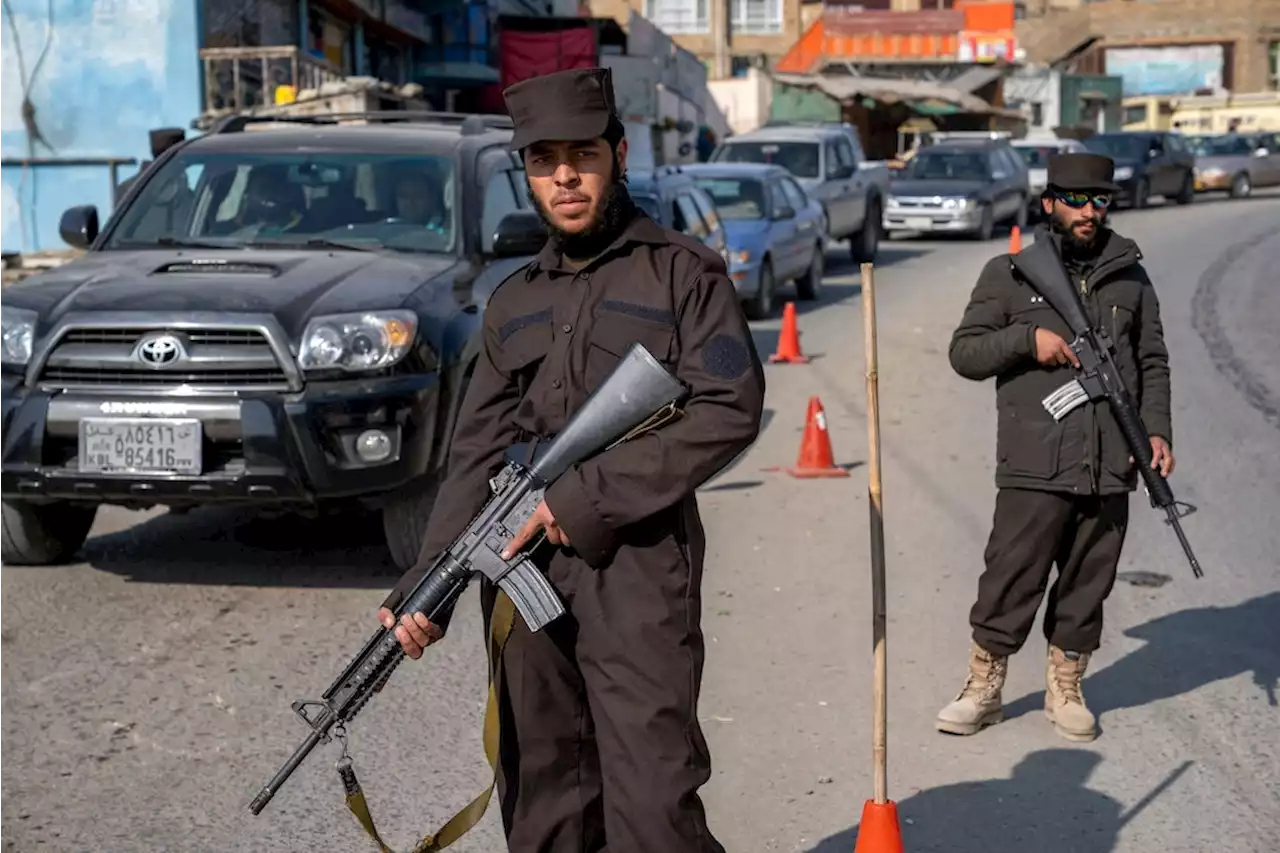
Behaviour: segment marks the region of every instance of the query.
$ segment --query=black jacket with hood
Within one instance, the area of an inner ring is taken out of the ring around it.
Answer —
[[[983,270],[950,345],[950,361],[957,374],[976,381],[995,377],[998,415],[996,485],[1001,488],[1024,488],[1082,494],[1106,494],[1135,490],[1138,476],[1122,433],[1105,400],[1081,405],[1056,423],[1041,401],[1074,376],[1070,366],[1042,367],[1035,359],[1035,329],[1046,328],[1069,342],[1073,339],[1067,324],[1014,269],[1009,253],[992,259]],[[1150,435],[1163,437],[1172,447],[1170,374],[1157,297],[1136,243],[1103,226],[1096,255],[1085,264],[1065,263],[1072,281],[1079,287],[1091,323],[1107,332],[1115,345],[1114,362],[1139,406],[1140,415]],[[1061,256],[1061,238],[1041,225],[1034,239],[1052,239]]]

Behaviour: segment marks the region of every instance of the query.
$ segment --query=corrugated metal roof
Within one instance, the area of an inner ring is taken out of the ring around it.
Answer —
[[[957,106],[966,112],[999,115],[1021,116],[1021,113],[995,107],[977,96],[955,88],[925,81],[857,76],[835,76],[774,73],[773,78],[777,82],[802,88],[816,89],[841,102],[861,97],[868,97],[884,103],[939,101]]]

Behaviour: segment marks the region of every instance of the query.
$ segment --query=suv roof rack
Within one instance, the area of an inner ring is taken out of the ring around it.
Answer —
[[[379,111],[328,113],[313,115],[247,115],[243,114],[228,116],[216,122],[208,132],[214,134],[243,132],[249,126],[254,124],[285,123],[320,125],[329,125],[358,120],[374,123],[392,123],[415,122],[427,124],[457,125],[463,135],[478,135],[492,129],[513,129],[514,125],[509,116],[497,114],[477,114],[407,110],[395,111]]]

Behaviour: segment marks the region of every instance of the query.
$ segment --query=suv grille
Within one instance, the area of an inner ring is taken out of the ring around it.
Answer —
[[[257,329],[234,328],[188,329],[140,328],[77,328],[67,331],[51,352],[42,369],[39,382],[46,387],[58,389],[144,388],[160,389],[186,387],[207,390],[286,390],[290,383],[265,335]],[[157,352],[165,353],[155,363],[143,359],[141,345],[149,340],[158,340]]]

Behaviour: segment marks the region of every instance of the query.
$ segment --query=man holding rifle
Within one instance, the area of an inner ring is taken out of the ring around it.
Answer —
[[[1047,639],[1045,711],[1058,733],[1069,740],[1088,741],[1096,737],[1096,720],[1086,705],[1081,685],[1091,654],[1100,646],[1104,602],[1113,586],[1129,517],[1129,493],[1137,487],[1138,471],[1123,430],[1105,400],[1075,400],[1074,408],[1053,406],[1081,361],[1068,343],[1077,336],[1006,254],[991,260],[982,272],[950,347],[950,362],[958,374],[973,380],[997,379],[997,500],[976,601],[970,612],[972,639],[968,676],[959,695],[937,715],[939,731],[968,735],[1002,719],[1001,695],[1009,659],[1027,640],[1047,585],[1049,592],[1043,630]],[[1042,205],[1050,221],[1036,233],[1036,241],[1050,241],[1082,303],[1089,325],[1105,333],[1114,346],[1113,360],[1150,436],[1151,467],[1167,477],[1173,470],[1169,365],[1155,289],[1142,264],[1138,246],[1104,224],[1115,191],[1113,162],[1102,155],[1079,153],[1051,157]],[[1058,577],[1049,583],[1055,563]]]
[[[516,83],[504,93],[516,130],[511,145],[523,157],[532,201],[551,237],[537,258],[506,280],[487,305],[483,325],[483,344],[457,426],[447,473],[426,532],[418,564],[425,566],[461,532],[489,496],[489,481],[513,445],[554,436],[636,341],[689,387],[681,418],[573,468],[552,484],[528,525],[508,545],[509,554],[546,539],[534,556],[565,603],[568,613],[535,634],[516,618],[497,668],[501,715],[499,790],[509,850],[520,853],[724,853],[708,828],[697,791],[710,777],[710,757],[695,713],[705,652],[700,627],[700,592],[705,540],[693,491],[755,441],[763,411],[764,373],[723,261],[700,243],[656,224],[633,204],[625,185],[627,148],[608,69],[564,71]],[[411,569],[392,592],[378,616],[412,659],[444,634],[445,624],[406,614],[397,626],[392,611],[423,574]],[[496,587],[486,582],[480,591],[488,625],[495,605]]]

